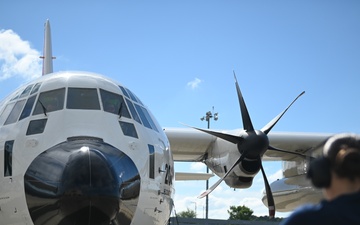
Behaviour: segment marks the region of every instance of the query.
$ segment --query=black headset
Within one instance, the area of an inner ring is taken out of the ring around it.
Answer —
[[[322,157],[316,158],[311,161],[310,164],[307,174],[307,178],[311,180],[312,184],[317,188],[326,188],[330,186],[331,182],[331,163],[329,159],[323,156]]]
[[[314,186],[318,188],[326,188],[330,187],[331,183],[331,171],[333,171],[337,174],[343,177],[354,176],[346,173],[354,169],[349,169],[349,165],[344,158],[352,157],[354,160],[356,157],[358,162],[360,158],[360,154],[359,150],[351,147],[347,147],[344,149],[340,149],[336,154],[334,161],[331,162],[328,156],[322,156],[318,158],[313,159],[310,163],[309,169],[307,173],[307,178],[309,178]]]
[[[360,172],[359,162],[360,164],[360,136],[353,134],[338,134],[328,139],[324,147],[323,152],[323,156],[313,159],[310,162],[309,168],[307,172],[307,178],[311,180],[312,184],[317,188],[326,188],[330,187],[332,178],[332,172],[335,172],[338,176],[354,179],[359,176]]]

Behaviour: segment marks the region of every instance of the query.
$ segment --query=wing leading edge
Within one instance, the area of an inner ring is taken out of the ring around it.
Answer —
[[[165,132],[170,142],[170,146],[172,151],[174,160],[177,161],[185,161],[192,162],[201,161],[208,150],[212,148],[213,145],[217,138],[211,135],[189,128],[164,128],[164,132]]]
[[[220,151],[223,149],[229,150],[229,144],[224,142],[213,136],[190,128],[163,128],[169,140],[174,160],[177,161],[186,161],[190,162],[201,161],[204,159],[205,154],[211,150]],[[311,133],[289,132],[272,132],[269,136],[270,144],[274,147],[288,151],[286,152],[282,152],[267,150],[264,156],[264,160],[271,161],[290,161],[298,159],[298,154],[306,155],[310,154],[333,134],[325,133]],[[224,133],[235,134],[241,131],[239,130],[234,130],[230,131],[224,131]],[[234,149],[236,149],[236,145],[234,144]]]

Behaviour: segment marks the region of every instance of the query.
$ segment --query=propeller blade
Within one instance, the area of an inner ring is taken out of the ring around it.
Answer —
[[[305,91],[304,91],[298,95],[285,110],[278,115],[265,126],[260,130],[266,134],[268,134],[270,131],[276,124],[280,119],[286,112],[297,99],[305,93]]]
[[[235,144],[237,144],[243,140],[243,138],[239,136],[235,136],[230,134],[227,134],[210,130],[198,128],[186,125],[187,124],[183,124],[185,125],[192,128],[209,134],[225,140]]]
[[[235,167],[236,166],[245,158],[245,154],[242,154],[239,158],[226,173],[222,178],[221,178],[207,190],[204,192],[199,196],[197,197],[200,199],[208,195],[223,181],[232,171]]]
[[[234,71],[233,70],[235,81],[235,83],[237,91],[240,108],[243,124],[244,130],[246,130],[248,132],[253,132],[254,130],[254,128],[252,124],[250,116],[248,111],[244,100],[240,89],[238,84],[236,76]]]
[[[274,200],[270,186],[268,181],[263,167],[262,162],[261,163],[261,170],[263,177],[264,182],[265,184],[265,188],[267,199],[268,206],[269,212],[269,216],[270,218],[274,218],[275,214],[275,205]]]

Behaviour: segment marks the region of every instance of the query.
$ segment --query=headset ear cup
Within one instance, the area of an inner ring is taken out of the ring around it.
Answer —
[[[313,159],[310,163],[309,169],[307,173],[307,178],[309,178],[314,186],[317,188],[326,188],[330,186],[331,182],[331,167],[330,162],[327,158],[323,157]]]

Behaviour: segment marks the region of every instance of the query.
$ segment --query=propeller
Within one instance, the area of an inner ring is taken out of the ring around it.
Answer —
[[[206,196],[212,192],[233,170],[236,166],[240,164],[245,159],[254,160],[259,159],[261,163],[260,166],[264,181],[269,211],[269,216],[274,218],[275,212],[275,206],[273,197],[272,192],[265,173],[264,169],[262,165],[261,157],[268,149],[276,151],[280,151],[287,152],[284,150],[278,149],[269,145],[269,140],[267,135],[271,130],[287,111],[291,106],[299,97],[305,93],[305,92],[300,93],[290,104],[287,108],[278,115],[260,130],[255,130],[254,128],[248,111],[237,80],[236,76],[234,71],[235,84],[237,92],[240,109],[243,125],[244,131],[238,136],[223,133],[215,131],[209,130],[193,127],[193,128],[198,130],[228,141],[237,145],[238,150],[241,154],[239,158],[231,167],[226,173],[223,177],[222,177],[214,184],[207,190],[201,194],[198,198],[202,198]]]

